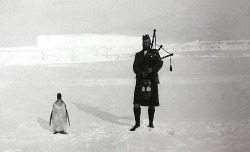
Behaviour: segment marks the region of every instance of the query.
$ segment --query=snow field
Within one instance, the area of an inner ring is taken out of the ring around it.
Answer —
[[[0,140],[1,144],[0,151],[148,151],[215,151],[219,152],[238,151],[247,151],[250,145],[249,140],[250,136],[249,109],[249,74],[248,66],[250,61],[247,57],[216,58],[206,58],[193,57],[189,58],[173,58],[173,72],[169,72],[169,61],[164,59],[164,66],[159,74],[161,83],[159,87],[160,101],[161,106],[156,109],[154,129],[147,129],[148,121],[147,108],[142,107],[141,126],[136,132],[129,132],[130,127],[134,124],[133,111],[133,95],[135,80],[132,68],[133,60],[88,63],[60,64],[5,66],[0,67],[1,74],[0,97],[1,95],[0,110],[1,131]],[[70,135],[53,135],[48,125],[50,113],[58,92],[62,92],[62,97],[67,106],[71,122]]]

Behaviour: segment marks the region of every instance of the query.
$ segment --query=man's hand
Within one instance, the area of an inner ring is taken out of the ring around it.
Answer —
[[[146,78],[148,75],[148,73],[144,71],[142,73],[143,78]]]
[[[153,71],[152,68],[147,68],[147,72],[150,73],[154,72]]]
[[[149,75],[148,74],[153,72],[152,68],[145,68],[145,69],[142,73],[143,78],[145,78]]]

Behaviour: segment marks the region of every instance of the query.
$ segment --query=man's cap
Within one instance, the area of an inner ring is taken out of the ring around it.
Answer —
[[[150,37],[147,33],[145,36],[144,34],[142,38],[144,42],[144,40],[147,40],[149,39],[150,41]]]

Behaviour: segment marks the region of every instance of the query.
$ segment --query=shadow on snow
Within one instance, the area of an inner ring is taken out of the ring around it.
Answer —
[[[76,107],[78,110],[88,113],[97,117],[103,120],[108,122],[113,123],[120,125],[128,125],[130,124],[126,124],[119,121],[119,120],[124,119],[130,120],[134,119],[132,117],[122,116],[117,116],[101,110],[97,107],[93,107],[91,106],[78,103],[73,103]]]
[[[37,121],[41,128],[45,130],[49,130],[47,131],[53,132],[50,126],[49,127],[49,122],[39,117],[37,117]]]

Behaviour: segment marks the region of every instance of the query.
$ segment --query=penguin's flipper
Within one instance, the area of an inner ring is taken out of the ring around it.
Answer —
[[[70,122],[68,112],[66,108],[66,112],[68,120],[69,125],[70,127]]]
[[[50,119],[49,126],[51,126],[51,123],[53,110],[51,112]]]

